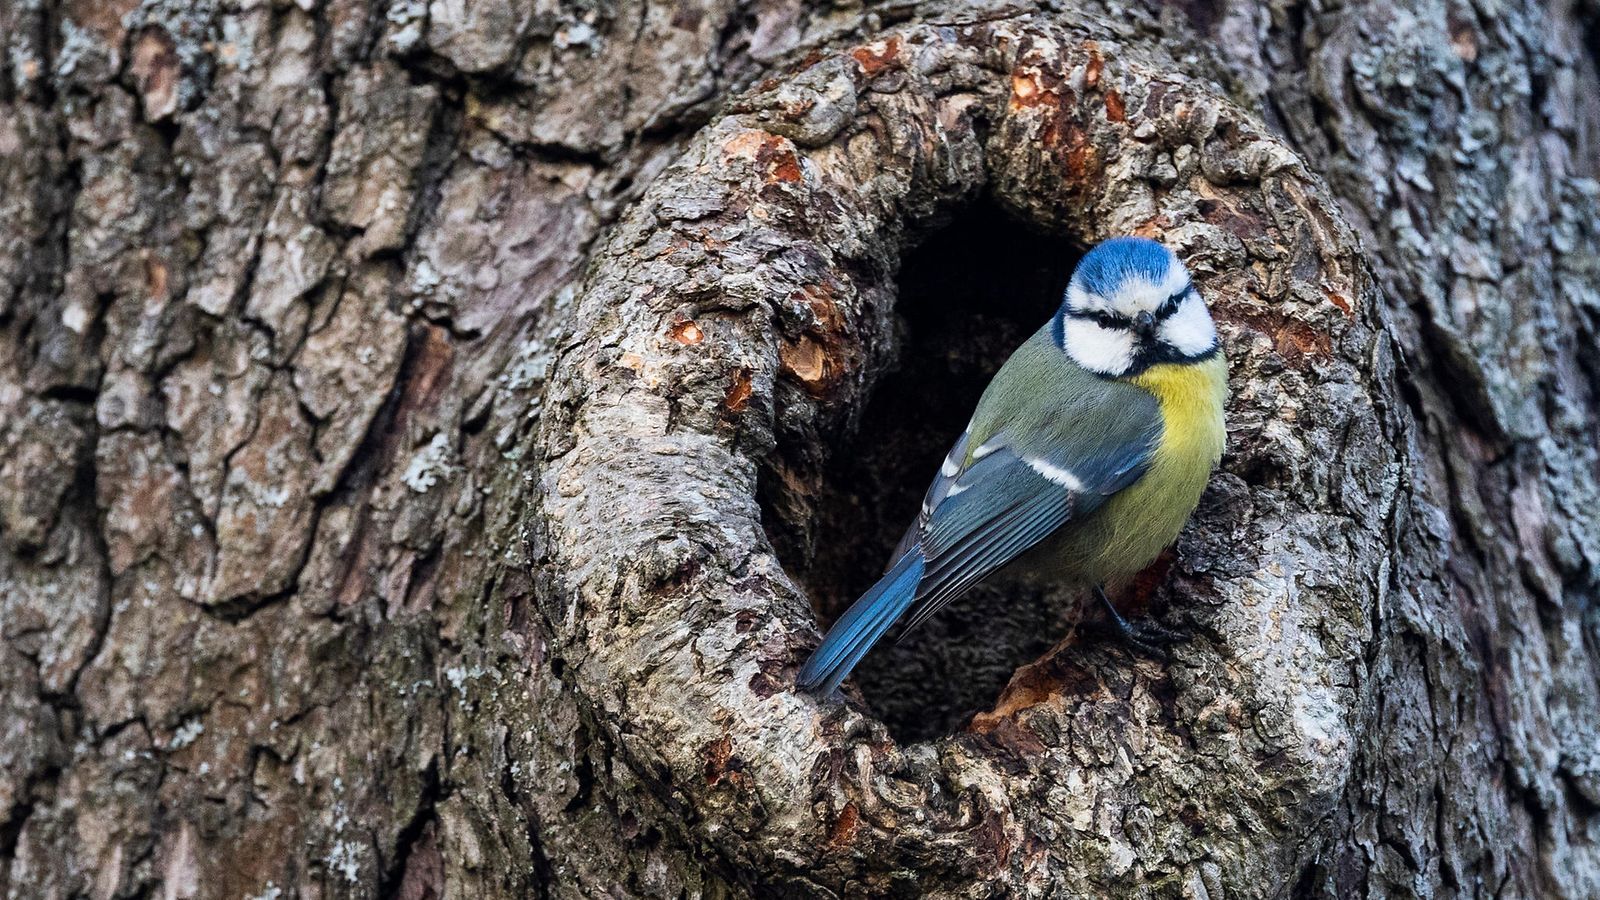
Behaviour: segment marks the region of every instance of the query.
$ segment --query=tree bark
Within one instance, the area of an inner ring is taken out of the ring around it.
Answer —
[[[1164,5],[707,3],[223,2],[0,0],[0,774],[0,894],[8,897],[991,896],[1600,896],[1600,6],[1226,1]],[[795,693],[791,679],[825,623],[870,582],[986,378],[1048,311],[1081,248],[1119,232],[1159,236],[1187,261],[1218,317],[1230,361],[1229,451],[1185,536],[1122,600],[1190,633],[1167,662],[1133,657],[1078,621],[1082,598],[1048,585],[999,580],[864,666],[843,705]]]

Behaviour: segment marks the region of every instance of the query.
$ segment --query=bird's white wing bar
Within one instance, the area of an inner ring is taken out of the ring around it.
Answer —
[[[947,456],[941,466],[940,474],[946,478],[954,478],[961,470],[961,461],[951,456]]]
[[[933,511],[945,497],[963,470],[970,437],[969,431],[964,431],[954,443],[942,463],[938,474],[930,486],[925,496],[923,506],[923,519]]]
[[[951,447],[942,463],[938,472],[926,492],[918,515],[899,542],[890,559],[890,566],[912,547],[935,508],[954,492],[958,494],[965,488],[955,489],[956,480],[963,471],[969,440],[969,432],[964,430]]]
[[[1024,456],[1023,461],[1036,472],[1051,482],[1071,492],[1080,492],[1083,488],[1082,482],[1068,469],[1055,465],[1040,457]]]
[[[972,451],[972,457],[974,461],[980,460],[1004,446],[1004,433],[1002,432],[986,441]]]

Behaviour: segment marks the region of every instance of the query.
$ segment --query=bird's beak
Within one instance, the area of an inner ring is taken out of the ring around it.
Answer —
[[[1152,337],[1155,331],[1156,325],[1156,318],[1150,311],[1142,311],[1136,315],[1133,322],[1136,333],[1145,338]]]

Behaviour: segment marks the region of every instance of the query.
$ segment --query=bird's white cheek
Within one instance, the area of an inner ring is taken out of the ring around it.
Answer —
[[[1131,366],[1135,352],[1134,335],[1127,330],[1106,328],[1093,321],[1065,316],[1063,323],[1063,344],[1068,354],[1083,368],[1106,375],[1120,375]]]
[[[1180,305],[1178,309],[1162,324],[1159,335],[1160,340],[1186,356],[1199,355],[1212,349],[1218,340],[1213,322],[1202,300],[1192,292]]]

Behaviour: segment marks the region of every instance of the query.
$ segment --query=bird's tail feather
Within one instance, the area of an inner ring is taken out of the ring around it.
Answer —
[[[924,561],[920,549],[914,549],[900,558],[890,570],[834,623],[818,648],[800,671],[797,681],[799,688],[826,696],[833,692],[864,656],[916,599],[924,568]]]

